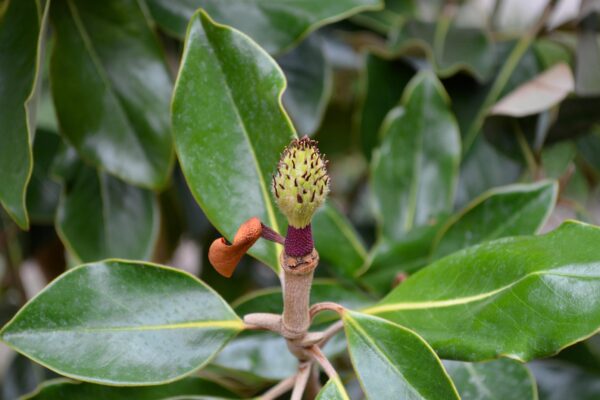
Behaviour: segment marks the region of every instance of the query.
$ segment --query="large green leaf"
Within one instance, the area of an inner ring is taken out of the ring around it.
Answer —
[[[343,318],[351,360],[367,398],[375,400],[382,399],[459,399],[456,389],[434,351],[425,341],[412,331],[383,319],[351,311],[346,311]]]
[[[535,380],[525,365],[513,360],[502,359],[481,363],[473,363],[453,361],[444,361],[444,365],[457,388],[462,400],[537,400],[537,393]]]
[[[196,10],[202,8],[213,18],[217,21],[234,27],[249,35],[267,51],[272,54],[277,53],[292,46],[310,32],[321,26],[337,21],[364,10],[374,10],[384,7],[381,0],[339,0],[331,2],[325,2],[317,0],[287,0],[283,2],[267,0],[147,0],[148,6],[154,18],[161,27],[175,36],[183,37],[185,33],[185,27]]]
[[[133,186],[103,172],[79,163],[75,176],[66,180],[56,216],[56,228],[64,244],[79,261],[88,262],[113,257],[136,259],[151,259],[157,238],[160,222],[159,210],[155,195],[150,191]]]
[[[232,398],[236,397],[233,393],[208,380],[197,378],[187,378],[176,382],[164,385],[145,387],[113,387],[88,383],[82,383],[61,379],[47,381],[34,392],[24,397],[23,400],[90,400],[95,399],[100,400],[164,400],[179,397],[195,395],[201,395],[223,398]]]
[[[506,238],[471,247],[446,257],[423,269],[401,284],[379,303],[364,312],[385,318],[414,330],[424,337],[443,358],[477,361],[503,356],[523,360],[549,355],[596,332],[600,326],[600,246],[600,228],[576,222],[568,222],[547,235]]]
[[[156,188],[163,186],[168,180],[173,160],[171,137],[169,122],[169,102],[172,84],[163,53],[139,3],[134,0],[81,1],[65,0],[53,2],[50,13],[55,41],[50,66],[51,87],[61,131],[84,159],[125,180],[142,186]]]
[[[349,397],[344,388],[339,378],[330,379],[317,395],[316,400],[349,400]]]
[[[409,84],[404,93],[402,102],[403,108],[395,108],[390,112],[383,127],[384,136],[382,144],[374,156],[372,166],[372,184],[382,233],[384,237],[395,240],[401,239],[413,227],[430,224],[451,211],[458,170],[460,154],[460,137],[455,119],[449,109],[449,99],[441,84],[431,72],[420,72]]]
[[[554,207],[556,201],[558,186],[555,182],[547,181],[533,184],[518,184],[490,190],[472,202],[464,209],[449,220],[436,235],[433,247],[433,257],[438,258],[456,251],[482,242],[509,236],[526,235],[536,233],[546,221]]]
[[[26,229],[30,226],[25,204],[26,190],[32,171],[33,165],[31,145],[35,123],[36,83],[38,79],[49,1],[41,0],[5,0],[0,8],[0,122],[2,131],[0,135],[0,203],[20,227]]]
[[[330,264],[333,270],[340,275],[349,278],[353,278],[366,261],[367,256],[367,252],[361,239],[346,217],[342,214],[331,204],[327,204],[315,214],[312,222],[312,226],[316,248],[321,259]]]
[[[172,114],[176,148],[180,163],[191,191],[212,224],[228,238],[232,238],[241,223],[255,215],[273,229],[284,232],[285,222],[276,209],[270,190],[270,180],[279,160],[279,154],[296,134],[280,102],[285,83],[283,74],[274,61],[259,47],[245,35],[231,28],[215,23],[203,12],[198,12],[191,20],[172,106]],[[277,250],[274,243],[260,240],[249,252],[276,270],[278,269]]]
[[[208,362],[228,340],[243,328],[243,324],[229,307],[214,291],[192,276],[181,271],[156,265],[129,261],[110,260],[81,266],[66,272],[25,305],[0,333],[3,341],[14,349],[55,372],[75,379],[97,383],[122,386],[166,383],[180,378],[196,370]]]
[[[363,152],[367,158],[371,158],[372,152],[380,143],[380,129],[387,113],[398,103],[407,84],[414,75],[414,69],[404,62],[390,60],[373,53],[367,53],[365,57],[365,64],[361,71],[360,84],[359,110],[354,122],[359,135]]]
[[[283,103],[300,135],[311,135],[316,131],[320,124],[330,97],[333,83],[331,66],[325,55],[321,38],[314,33],[291,51],[276,60],[284,71],[288,85],[283,97]]]

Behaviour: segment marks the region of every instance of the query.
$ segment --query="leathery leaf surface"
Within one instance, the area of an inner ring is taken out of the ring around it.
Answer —
[[[396,288],[378,304],[364,311],[407,327],[417,332],[444,358],[477,361],[503,356],[519,360],[528,360],[553,354],[564,348],[597,332],[600,325],[600,228],[577,222],[566,222],[554,231],[542,236],[526,236],[501,239],[474,246],[441,259],[415,274]]]
[[[28,303],[0,332],[2,340],[14,349],[55,372],[79,380],[118,386],[167,383],[190,373],[207,363],[227,341],[243,328],[243,324],[231,309],[213,290],[189,274],[170,268],[146,263],[116,260],[110,260],[80,266],[62,275]]]

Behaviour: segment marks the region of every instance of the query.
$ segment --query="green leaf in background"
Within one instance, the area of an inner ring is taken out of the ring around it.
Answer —
[[[230,342],[216,357],[213,364],[231,371],[242,372],[264,379],[273,381],[283,379],[295,373],[297,369],[297,359],[287,349],[286,341],[279,336],[268,332],[245,332]],[[311,304],[327,301],[334,301],[350,309],[360,309],[374,302],[360,291],[346,288],[333,280],[316,279],[311,289]],[[236,313],[241,316],[251,313],[262,312],[281,314],[283,310],[282,293],[280,287],[252,292],[232,303]],[[327,344],[324,350],[326,355],[334,356],[345,350],[345,345],[334,339]],[[319,315],[314,321],[322,326],[325,321],[331,321],[334,315]]]
[[[521,84],[539,74],[540,70],[539,61],[530,47],[534,35],[524,35],[517,41],[499,42],[496,46],[495,50],[498,63],[495,67],[495,78],[489,83],[476,87],[470,87],[467,91],[465,85],[460,80],[455,92],[449,88],[450,96],[453,100],[453,107],[459,123],[463,142],[462,150],[464,156],[471,149],[484,124],[486,118],[490,110],[501,97]]]
[[[593,373],[584,369],[579,368],[573,365],[555,360],[549,360],[545,361],[536,361],[529,364],[538,384],[539,400],[562,400],[566,399],[589,400],[597,400],[600,396],[600,378],[597,373]]]
[[[2,129],[0,136],[0,196],[0,203],[7,212],[22,229],[29,229],[29,220],[26,207],[26,191],[33,167],[31,144],[35,127],[36,90],[43,48],[43,37],[45,33],[49,1],[39,0],[6,0],[0,8],[0,82],[0,125]]]
[[[539,113],[557,105],[565,99],[574,89],[574,79],[570,67],[565,63],[559,63],[532,79],[524,83],[500,99],[490,110],[490,114],[495,115],[506,115],[518,117],[522,117]]]
[[[80,262],[89,262],[108,258],[151,259],[158,234],[160,222],[159,208],[154,193],[128,184],[103,172],[79,163],[75,177],[65,180],[65,187],[58,207],[56,219],[56,228],[64,244]]]
[[[453,361],[444,361],[443,363],[458,391],[462,400],[537,400],[537,391],[535,379],[525,365],[513,360],[505,359],[479,363],[472,363]]]
[[[349,397],[344,388],[342,383],[339,378],[335,378],[329,380],[317,395],[316,400],[349,400]]]
[[[577,151],[575,144],[571,141],[562,141],[543,148],[540,157],[544,173],[548,178],[557,179],[561,178],[566,172],[570,164],[574,159]]]
[[[35,163],[32,175],[27,190],[27,209],[32,221],[38,223],[53,223],[55,214],[59,200],[61,188],[59,183],[55,181],[51,176],[51,167],[60,148],[61,143],[61,139],[56,133],[38,129],[34,141],[33,148],[33,152]]]
[[[475,200],[464,209],[447,221],[437,234],[433,246],[433,257],[437,259],[451,253],[482,242],[497,239],[508,236],[527,235],[536,233],[543,225],[552,211],[556,202],[558,187],[557,183],[552,181],[544,181],[539,183],[527,184],[516,184],[494,189],[485,193]]]
[[[439,260],[407,279],[378,304],[364,311],[384,318],[414,330],[426,339],[442,358],[472,361],[484,360],[502,356],[520,360],[528,360],[553,354],[565,347],[584,339],[600,328],[600,246],[600,228],[577,222],[566,222],[554,231],[545,235],[505,238],[468,248]]]
[[[460,156],[460,136],[456,122],[449,108],[449,99],[442,85],[432,73],[424,71],[418,74],[408,85],[404,93],[402,102],[403,108],[394,108],[389,114],[382,128],[384,135],[382,144],[374,155],[372,163],[372,183],[380,228],[383,236],[390,239],[399,240],[414,227],[435,223],[438,218],[451,211],[458,172],[458,167]]]
[[[50,66],[51,89],[58,118],[62,132],[83,158],[126,181],[145,187],[156,188],[164,186],[168,180],[173,162],[173,155],[169,122],[169,106],[172,84],[163,53],[143,11],[136,0],[79,1],[66,0],[53,2],[50,13],[55,41]]]
[[[345,311],[343,318],[352,363],[367,398],[374,399],[459,399],[458,393],[440,361],[433,350],[425,341],[412,331],[383,319],[351,311]]]
[[[484,192],[497,186],[507,185],[518,180],[521,173],[522,167],[519,163],[504,155],[497,150],[483,137],[477,137],[471,149],[464,157],[461,165],[459,179],[456,194],[455,207],[461,208]]]
[[[207,363],[225,343],[243,329],[243,324],[227,304],[211,289],[194,277],[182,271],[147,263],[113,260],[79,266],[62,275],[28,303],[0,332],[2,340],[12,348],[57,373],[79,380],[103,384],[123,386],[167,383],[191,373]]]
[[[232,398],[236,397],[233,393],[208,380],[195,378],[186,378],[176,382],[164,385],[144,387],[113,387],[86,383],[82,383],[61,379],[47,381],[34,392],[26,396],[21,400],[89,400],[93,399],[104,400],[164,400],[182,396],[201,395],[223,398]]]
[[[315,246],[321,259],[330,265],[335,273],[347,278],[353,278],[359,270],[365,263],[367,258],[367,252],[363,243],[360,237],[346,217],[342,214],[331,204],[328,203],[315,214],[312,223],[312,228],[314,236]]]
[[[448,77],[461,70],[465,70],[480,81],[487,81],[493,74],[496,55],[494,51],[494,45],[489,36],[484,30],[477,28],[458,27],[449,16],[441,15],[435,23],[428,22],[412,19],[407,20],[398,25],[398,29],[392,36],[389,46],[389,51],[396,55],[400,55],[415,48],[422,50],[435,68],[437,76]]]
[[[318,27],[338,21],[364,10],[375,10],[383,7],[382,0],[339,0],[331,2],[325,2],[318,0],[288,0],[284,2],[267,0],[251,0],[247,1],[229,0],[147,0],[148,6],[152,15],[159,25],[168,32],[183,39],[188,22],[197,9],[202,8],[217,22],[233,26],[251,37],[269,53],[274,54],[289,48]]]
[[[364,26],[382,34],[386,35],[393,29],[398,27],[405,18],[415,16],[417,9],[416,1],[412,0],[408,1],[404,0],[385,0],[385,9],[376,11],[368,11],[357,14],[351,17],[351,21],[359,25]]]
[[[214,23],[204,12],[198,12],[191,20],[172,106],[173,128],[177,153],[189,187],[211,223],[230,240],[242,222],[255,216],[276,231],[285,232],[285,223],[275,206],[270,189],[271,177],[279,160],[280,153],[295,136],[295,132],[279,101],[286,82],[277,64],[259,47],[245,35],[231,28]],[[249,252],[274,269],[278,269],[277,248],[272,242],[260,241]]]
[[[289,52],[276,60],[284,72],[287,82],[287,87],[283,96],[283,103],[300,135],[311,135],[316,131],[320,124],[330,97],[333,83],[332,69],[324,53],[322,39],[314,33]]]
[[[407,233],[401,240],[393,241],[384,239],[379,241],[371,250],[368,260],[363,269],[359,270],[359,283],[371,291],[383,296],[389,292],[398,282],[399,273],[406,275],[417,271],[428,263],[433,240],[441,224],[431,226],[424,226],[416,228]]]
[[[361,147],[365,156],[370,159],[373,151],[381,141],[380,129],[387,113],[398,103],[407,84],[414,75],[414,69],[404,62],[390,60],[373,53],[367,53],[365,57],[365,64],[361,71],[360,86],[359,109],[355,123],[361,142]]]

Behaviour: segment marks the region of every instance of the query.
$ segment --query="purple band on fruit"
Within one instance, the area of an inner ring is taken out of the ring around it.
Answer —
[[[312,234],[311,226],[310,224],[303,228],[294,228],[291,224],[288,228],[284,246],[285,252],[288,256],[296,257],[300,257],[308,255],[313,251],[314,245]]]

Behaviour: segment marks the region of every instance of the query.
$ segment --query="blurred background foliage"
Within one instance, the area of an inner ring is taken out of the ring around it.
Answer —
[[[434,259],[471,244],[505,236],[549,231],[568,218],[600,224],[600,4],[593,0],[476,0],[456,1],[376,0],[296,1],[185,0],[1,0],[0,9],[0,199],[3,206],[0,236],[0,318],[3,324],[45,284],[73,265],[110,257],[151,260],[185,269],[199,276],[243,313],[281,308],[278,290],[276,275],[249,256],[230,281],[219,277],[206,262],[207,245],[218,235],[192,197],[174,155],[170,124],[170,101],[180,61],[187,22],[197,8],[204,8],[216,21],[233,26],[249,35],[276,59],[289,83],[282,100],[299,134],[314,137],[331,162],[332,194],[327,207],[319,213],[313,225],[322,262],[313,298],[362,306],[388,292],[394,284]],[[294,372],[294,361],[278,337],[250,332],[233,341],[203,374],[210,378],[219,375],[230,387],[251,393]],[[600,341],[595,337],[569,348],[552,359],[530,363],[542,399],[600,399]],[[473,384],[473,394],[466,398],[481,398],[507,383],[493,380],[505,373],[531,398],[536,392],[528,371],[505,359],[486,368],[448,363],[447,368],[459,386]],[[53,374],[1,346],[2,397],[9,400],[28,392]],[[327,349],[331,356],[343,350],[344,342],[333,340]],[[350,382],[349,389],[359,393],[358,384]],[[483,387],[471,383],[480,377]]]

